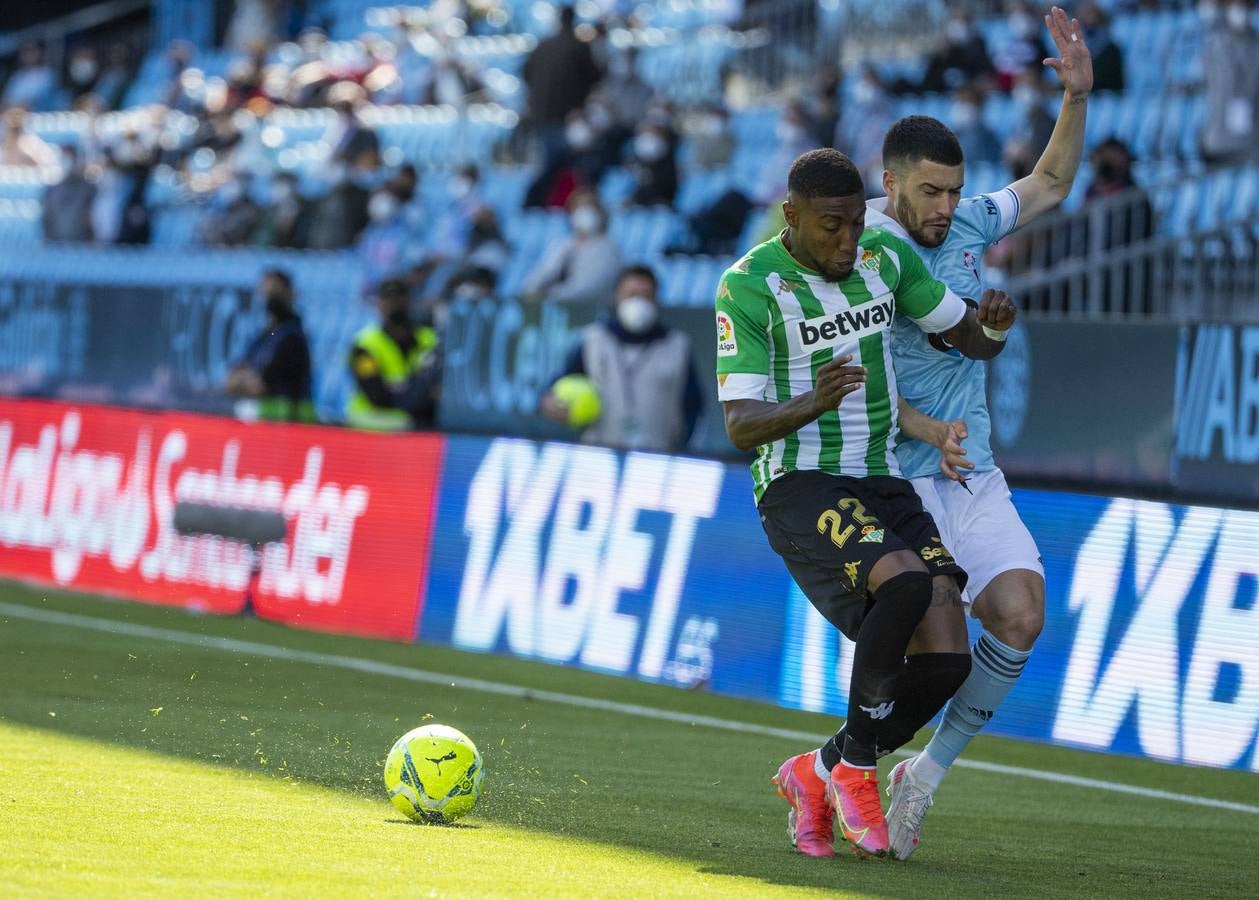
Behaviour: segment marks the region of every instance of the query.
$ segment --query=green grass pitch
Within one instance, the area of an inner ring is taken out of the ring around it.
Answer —
[[[0,895],[600,896],[1098,897],[1252,896],[1259,881],[1259,816],[967,769],[952,772],[928,817],[922,848],[910,862],[860,861],[844,850],[833,861],[801,858],[786,846],[783,804],[768,781],[782,758],[804,747],[790,740],[405,680],[387,675],[36,621],[0,610]],[[826,734],[837,723],[825,717],[502,658],[295,631],[257,620],[198,617],[179,611],[48,592],[3,583],[0,602],[210,636],[224,637],[787,729]],[[478,742],[488,769],[482,801],[461,828],[412,825],[390,807],[379,779],[384,757],[395,737],[425,720],[454,724]],[[1259,803],[1259,779],[1243,773],[1181,768],[983,737],[970,748],[971,759],[1066,773],[1254,805]]]

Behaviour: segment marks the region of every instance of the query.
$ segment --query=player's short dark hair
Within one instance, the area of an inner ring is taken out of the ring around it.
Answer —
[[[658,291],[659,284],[658,279],[654,271],[650,266],[643,264],[631,264],[623,267],[618,274],[616,285],[619,288],[622,283],[626,280],[633,277],[640,277],[649,280],[652,285],[653,292]]]
[[[894,123],[885,135],[882,152],[883,166],[888,169],[894,169],[899,166],[913,166],[923,160],[947,166],[955,166],[964,164],[963,150],[955,134],[941,121],[930,116],[912,115],[901,119]]]
[[[859,171],[853,162],[842,152],[829,148],[807,151],[795,160],[789,172],[787,185],[789,193],[795,198],[845,197],[857,194],[864,195],[864,185]]]

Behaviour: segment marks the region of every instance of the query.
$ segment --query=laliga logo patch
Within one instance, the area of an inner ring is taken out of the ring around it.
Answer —
[[[735,338],[733,320],[724,312],[718,312],[716,318],[718,343],[717,348],[717,355],[723,357],[737,355],[737,342]]]

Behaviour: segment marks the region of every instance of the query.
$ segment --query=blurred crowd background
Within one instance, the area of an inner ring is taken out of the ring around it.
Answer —
[[[441,0],[406,7],[362,0],[116,1],[96,4],[35,4],[39,11],[6,10],[0,48],[3,148],[0,152],[0,238],[7,277],[112,278],[146,268],[137,278],[254,281],[264,269],[285,271],[296,305],[321,332],[313,364],[344,369],[344,352],[322,352],[371,322],[376,304],[405,303],[413,327],[433,330],[422,342],[440,345],[450,304],[491,298],[611,307],[630,263],[650,269],[656,305],[709,307],[716,280],[735,254],[781,228],[779,206],[790,161],[813,146],[838,146],[860,165],[873,196],[879,191],[882,135],[895,118],[915,112],[937,116],[957,131],[967,158],[967,194],[996,190],[1029,172],[1050,137],[1062,91],[1042,61],[1053,49],[1041,19],[1048,7],[1027,2],[784,0],[581,0],[570,5],[533,0]],[[1259,17],[1250,2],[1111,2],[1065,3],[1084,24],[1095,67],[1084,167],[1060,214],[994,249],[987,275],[1016,291],[1025,310],[1051,317],[1198,315],[1205,308],[1253,316],[1259,185]],[[332,419],[351,384],[319,407]],[[421,392],[429,409],[440,378]]]

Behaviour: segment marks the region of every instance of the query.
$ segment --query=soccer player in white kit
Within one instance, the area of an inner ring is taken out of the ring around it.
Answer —
[[[922,819],[950,765],[989,720],[1015,684],[1044,623],[1044,574],[1035,542],[1015,511],[1004,476],[993,460],[985,395],[986,363],[966,358],[935,336],[929,336],[898,316],[893,333],[893,361],[902,398],[901,428],[909,438],[897,447],[897,460],[939,527],[945,545],[969,576],[970,612],[983,623],[983,632],[972,648],[972,671],[945,709],[940,727],[924,752],[895,766],[888,780],[892,803],[887,815],[890,847],[900,860],[912,855],[919,842]],[[1030,220],[1054,208],[1069,194],[1082,156],[1087,103],[1093,82],[1091,58],[1078,22],[1056,6],[1044,19],[1061,57],[1043,61],[1059,75],[1065,92],[1053,136],[1032,173],[999,192],[962,199],[964,161],[956,137],[938,120],[913,115],[894,124],[885,138],[883,186],[888,197],[869,202],[866,223],[909,240],[932,273],[962,297],[979,297],[983,287],[981,260],[987,248]],[[966,649],[965,620],[954,612],[956,620],[941,627],[928,616],[914,636],[920,650],[953,654]],[[949,457],[962,471],[948,468]]]

